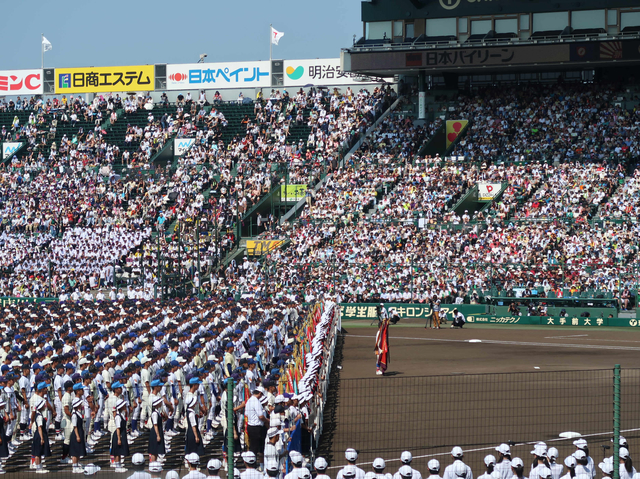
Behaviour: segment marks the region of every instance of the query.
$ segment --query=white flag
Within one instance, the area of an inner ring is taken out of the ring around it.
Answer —
[[[42,40],[43,50],[44,52],[48,51],[52,49],[52,44],[45,38],[47,37],[42,36]]]
[[[280,32],[271,27],[271,36],[272,40],[271,40],[273,44],[278,45],[279,40],[284,36],[284,32]]]

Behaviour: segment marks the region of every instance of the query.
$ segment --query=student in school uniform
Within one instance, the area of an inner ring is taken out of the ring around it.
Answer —
[[[166,454],[165,441],[163,428],[162,417],[160,410],[163,404],[163,399],[160,397],[156,397],[153,401],[152,407],[153,411],[150,418],[151,422],[151,427],[149,431],[148,447],[149,461],[152,462],[157,461],[158,456]]]
[[[552,476],[552,479],[560,479],[564,468],[563,465],[556,462],[559,454],[558,450],[554,447],[548,448],[547,457]]]
[[[430,459],[427,465],[430,474],[427,479],[441,479],[443,478],[439,475],[440,471],[440,464],[438,460],[436,459]]]
[[[633,466],[633,463],[629,452],[627,448],[621,447],[619,450],[619,458],[620,462],[619,469],[619,475],[620,479],[632,479],[636,474],[636,470]]]
[[[534,450],[530,453],[535,456],[535,457],[532,463],[529,479],[540,479],[538,472],[538,468],[543,467],[549,468],[549,464],[547,458],[547,445],[543,442],[539,442],[534,446]]]
[[[400,458],[402,466],[408,465],[407,466],[411,467],[412,459],[412,455],[410,451],[403,451]],[[422,479],[421,473],[415,469],[412,468],[412,479]],[[393,477],[393,479],[400,479],[399,470]]]
[[[456,479],[455,468],[457,462],[459,461],[464,465],[463,459],[464,457],[462,449],[458,446],[452,448],[451,455],[454,460],[454,463],[446,467],[443,476],[444,479]],[[473,479],[473,475],[471,470],[469,466],[465,465],[467,471],[464,479]]]
[[[2,459],[9,457],[9,448],[8,446],[10,438],[6,434],[6,417],[4,413],[0,415],[0,474],[5,474],[6,472],[2,467]],[[3,410],[6,406],[6,401],[0,397],[0,410]]]
[[[78,459],[87,455],[84,428],[84,419],[82,416],[82,411],[84,408],[84,403],[82,399],[77,398],[72,401],[72,407],[73,411],[71,417],[71,425],[72,429],[69,440],[69,455],[72,460],[72,473],[83,473],[83,469]]]
[[[204,447],[200,431],[198,425],[197,417],[195,413],[195,408],[197,401],[196,397],[191,397],[186,405],[187,426],[186,430],[185,453],[187,455],[195,452],[199,456],[204,455]]]
[[[498,456],[494,470],[500,473],[500,479],[511,479],[512,475],[511,466],[511,458],[510,445],[504,443],[495,448],[498,453]]]
[[[44,415],[47,404],[46,400],[41,398],[35,407],[35,416],[34,420],[35,430],[32,442],[31,454],[34,459],[36,473],[48,473],[49,471],[42,466],[41,461],[41,457],[49,457],[52,455],[47,431],[47,421]],[[48,386],[43,382],[38,384],[38,390],[42,391]]]
[[[496,458],[492,455],[487,455],[484,459],[485,469],[486,467],[486,472],[478,477],[478,479],[500,479],[500,473],[495,470],[496,462]]]
[[[585,453],[587,460],[587,466],[593,478],[596,476],[596,471],[594,462],[592,458],[590,457],[588,445],[586,439],[580,438],[573,442],[573,444],[577,450],[581,450]],[[580,461],[577,462],[580,464]]]
[[[124,411],[126,406],[126,401],[119,399],[115,407],[116,410],[114,416],[115,429],[112,435],[111,446],[111,454],[114,458],[114,462],[116,465],[115,472],[118,473],[126,472],[127,470],[124,466],[124,458],[129,455],[129,448],[127,436],[127,422]]]
[[[513,476],[513,479],[528,479],[524,475],[524,463],[521,458],[517,457],[511,461],[511,468]]]

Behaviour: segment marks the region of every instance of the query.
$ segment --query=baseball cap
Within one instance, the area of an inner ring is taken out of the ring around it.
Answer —
[[[463,457],[463,453],[462,449],[458,446],[457,446],[452,449],[451,454],[452,456],[457,458],[462,457]]]
[[[246,464],[255,464],[256,460],[256,457],[254,453],[250,451],[249,451],[242,453],[242,458]]]
[[[356,461],[358,457],[358,453],[355,449],[351,448],[348,448],[345,452],[345,457],[347,461]]]
[[[569,467],[567,468],[572,468],[576,467],[577,463],[575,458],[573,455],[569,455],[571,456],[566,457],[564,461],[565,466]]]
[[[276,461],[272,460],[268,460],[265,465],[265,470],[270,471],[277,471],[278,469],[278,464]]]
[[[413,474],[413,470],[411,467],[407,465],[403,465],[398,471],[401,477],[407,478],[411,478]]]
[[[486,466],[488,466],[492,464],[496,465],[496,458],[492,455],[487,455],[486,457],[485,455],[484,462]]]
[[[343,469],[343,477],[348,478],[355,478],[356,474],[356,469],[354,466],[351,465],[347,466]]]
[[[629,450],[625,447],[621,447],[619,450],[619,457],[623,459],[626,459],[630,457]]]
[[[194,464],[194,465],[199,463],[199,455],[196,453],[190,453],[185,456],[185,460],[190,464]]]
[[[548,449],[547,453],[547,457],[550,458],[557,459],[559,454],[558,450],[554,447],[552,447]]]
[[[402,453],[400,458],[402,463],[405,464],[410,463],[412,460],[412,456],[411,452],[407,451],[402,452]]]
[[[581,460],[586,458],[586,454],[583,450],[579,449],[572,453],[576,460]]]
[[[135,465],[139,465],[137,466],[144,464],[145,460],[144,455],[141,453],[134,453],[132,457],[132,464]]]
[[[222,462],[218,459],[210,459],[207,464],[207,469],[211,471],[217,471],[221,469],[222,467]]]
[[[154,461],[149,464],[149,471],[152,472],[158,473],[163,471],[162,463],[158,461]]]
[[[573,445],[580,449],[585,449],[583,448],[587,447],[587,442],[585,439],[581,438],[573,442]]]
[[[267,432],[267,436],[268,438],[272,438],[278,434],[279,429],[275,427],[270,427]]]
[[[375,458],[372,465],[374,469],[380,470],[385,469],[386,465],[384,459],[380,458]]]
[[[165,477],[165,479],[179,479],[179,474],[174,470],[170,470],[172,471],[168,471]]]
[[[511,466],[515,468],[522,467],[524,467],[524,464],[521,458],[517,457],[515,457],[511,462]]]
[[[93,464],[87,464],[84,468],[83,473],[88,476],[90,475],[94,475],[102,469],[98,466]]]
[[[456,477],[466,477],[467,473],[467,468],[465,464],[460,460],[456,460],[453,464],[453,471]]]
[[[295,465],[301,465],[303,461],[303,457],[300,453],[300,452],[294,450],[289,453],[289,455],[291,462]]]
[[[601,469],[604,474],[611,474],[613,471],[613,464],[610,462],[606,460],[602,462],[597,466]]]
[[[311,479],[311,475],[310,471],[306,468],[302,468],[299,473],[298,477],[301,479]]]
[[[530,453],[540,457],[546,457],[547,451],[547,447],[545,443],[541,442],[539,442],[534,446],[534,450]]]
[[[508,444],[504,443],[503,443],[496,447],[495,450],[504,455],[510,454],[510,447]]]
[[[428,468],[430,472],[435,473],[439,472],[440,468],[440,464],[438,460],[436,459],[430,459],[428,463]]]
[[[328,466],[328,464],[326,460],[322,457],[317,457],[314,463],[314,465],[315,469],[320,470],[325,470]],[[375,466],[375,460],[374,462],[374,468]]]

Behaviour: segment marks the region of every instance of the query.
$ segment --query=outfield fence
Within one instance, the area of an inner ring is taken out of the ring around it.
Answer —
[[[426,462],[434,456],[447,464],[451,461],[450,451],[455,446],[462,447],[468,460],[481,465],[485,454],[496,454],[495,447],[502,443],[510,443],[514,456],[522,457],[525,463],[531,459],[532,444],[544,440],[549,447],[556,447],[560,453],[559,463],[576,449],[572,442],[579,436],[588,440],[596,465],[603,455],[613,455],[612,439],[615,419],[619,420],[620,432],[637,451],[640,440],[640,369],[616,369],[576,371],[408,377],[383,377],[341,380],[336,374],[332,379],[331,402],[335,407],[320,444],[319,452],[340,465],[345,449],[352,447],[360,452],[359,462],[366,464],[379,456],[392,463],[405,450],[411,451],[416,459],[415,467],[426,472]]]

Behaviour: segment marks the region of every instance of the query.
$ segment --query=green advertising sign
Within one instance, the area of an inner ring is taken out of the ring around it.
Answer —
[[[296,202],[300,200],[305,198],[307,188],[306,184],[291,184],[287,185],[281,185],[281,195],[282,201],[291,202]]]
[[[466,318],[468,323],[472,324],[476,323],[481,324],[508,324],[531,325],[563,326],[596,327],[601,327],[605,326],[614,327],[635,327],[640,324],[636,319],[630,318],[611,318],[599,316],[589,317],[567,316],[566,317],[550,316],[503,316],[481,315],[471,315]]]

